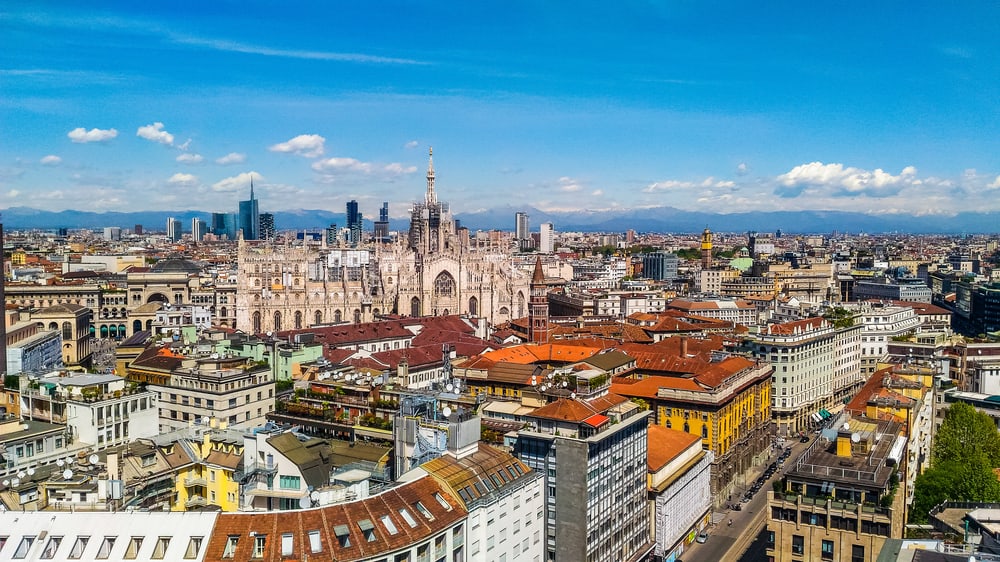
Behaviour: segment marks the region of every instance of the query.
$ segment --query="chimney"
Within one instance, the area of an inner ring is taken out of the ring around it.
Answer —
[[[688,340],[686,336],[680,336],[680,354],[682,358],[686,358],[688,355]]]

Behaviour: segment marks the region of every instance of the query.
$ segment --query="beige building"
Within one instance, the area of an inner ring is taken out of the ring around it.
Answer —
[[[904,494],[899,491],[898,466],[905,455],[906,437],[902,424],[894,421],[881,421],[843,416],[838,421],[837,429],[825,430],[823,436],[816,438],[800,459],[786,474],[786,488],[780,492],[768,491],[766,548],[768,559],[775,562],[824,561],[875,562],[887,539],[902,537],[904,526]]]
[[[92,353],[90,326],[93,313],[91,309],[75,304],[58,304],[32,313],[30,319],[46,329],[58,331],[61,337],[62,343],[61,357],[64,365],[69,367],[89,364]]]

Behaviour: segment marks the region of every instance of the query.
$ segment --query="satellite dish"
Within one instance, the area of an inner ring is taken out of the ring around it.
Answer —
[[[24,478],[26,475],[27,474],[23,471],[19,471],[17,474],[17,477],[20,478]]]
[[[6,479],[4,481],[3,479],[2,485],[6,487],[10,485],[10,480]]]
[[[455,389],[454,385],[450,383],[446,385],[446,390],[449,392],[453,392]]]
[[[562,387],[564,388],[568,386],[568,381],[562,381],[561,384]]]
[[[320,497],[320,495],[318,491],[312,491],[310,495],[310,499],[314,501],[318,501]]]
[[[76,460],[72,457],[68,457],[65,462],[69,465],[73,464],[75,461]]]
[[[570,399],[576,400],[576,395],[574,391],[572,394],[571,392]]]
[[[69,469],[65,469],[62,474],[63,478],[67,480],[71,479],[73,475],[73,471]]]
[[[35,472],[34,468],[28,468],[27,470],[27,474],[28,476],[32,476],[36,473]]]
[[[266,332],[266,334],[269,338],[270,337],[273,335],[273,331],[270,331]]]
[[[861,437],[859,433],[856,432],[851,434],[851,441],[854,443],[859,443]]]
[[[452,413],[451,407],[445,406],[442,411],[443,416],[446,418],[450,417]]]
[[[303,496],[299,501],[299,507],[302,509],[306,509],[310,507],[311,507],[311,500],[309,496]]]
[[[850,424],[845,422],[843,429],[846,431],[850,430]]]
[[[26,423],[24,423],[25,424],[22,424],[21,428],[26,431],[30,429],[30,425]]]
[[[15,478],[11,481],[11,485],[14,487],[18,486],[20,484],[20,480],[19,478]]]
[[[95,453],[96,454],[91,454],[88,458],[89,463],[93,465],[96,465],[99,461],[99,456]]]
[[[58,459],[56,462],[57,466],[60,467],[61,467],[65,465],[65,461],[62,459]]]

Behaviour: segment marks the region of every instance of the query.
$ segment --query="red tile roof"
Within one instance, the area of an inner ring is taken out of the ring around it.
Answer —
[[[647,460],[649,472],[654,472],[662,468],[679,455],[694,444],[701,441],[700,437],[682,431],[671,429],[658,425],[650,425],[647,434]]]

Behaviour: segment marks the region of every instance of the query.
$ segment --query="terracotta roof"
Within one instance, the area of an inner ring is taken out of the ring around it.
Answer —
[[[650,376],[642,379],[614,378],[611,387],[610,392],[624,396],[649,399],[657,398],[659,388],[666,388],[699,392],[709,392],[693,379],[680,377]]]
[[[810,318],[777,324],[771,324],[767,326],[767,333],[774,335],[792,335],[804,333],[820,329],[827,323],[825,319],[821,317]]]
[[[694,444],[701,441],[700,437],[681,431],[667,428],[663,426],[653,424],[648,427],[647,436],[647,460],[649,472],[654,472],[662,468],[679,455]]]
[[[430,477],[424,477],[363,500],[315,509],[250,513],[224,513],[219,515],[215,527],[206,540],[204,561],[251,560],[256,537],[264,537],[263,560],[326,560],[349,561],[374,558],[429,540],[467,516],[465,507],[441,483]],[[286,533],[292,534],[292,555],[281,556],[281,536]],[[233,556],[223,559],[229,536],[239,537]],[[320,552],[311,552],[309,532],[318,532]],[[346,533],[349,544],[343,547],[337,533]],[[414,523],[412,527],[399,511],[405,509]],[[396,532],[392,533],[382,520],[382,516],[388,518]],[[417,502],[431,517],[425,516],[417,506]],[[447,504],[447,509],[439,502],[438,497]],[[366,539],[365,533],[370,533],[373,540]]]
[[[562,341],[557,343],[539,344],[527,344],[504,348],[482,354],[487,358],[497,361],[525,364],[539,362],[552,362],[569,363],[581,361],[588,359],[603,349],[598,347],[591,347],[587,345],[574,345]]]
[[[628,401],[625,397],[612,394],[608,394],[588,401],[568,398],[559,398],[552,402],[535,410],[529,415],[533,417],[563,421],[583,422],[595,414],[604,414],[612,407]]]

